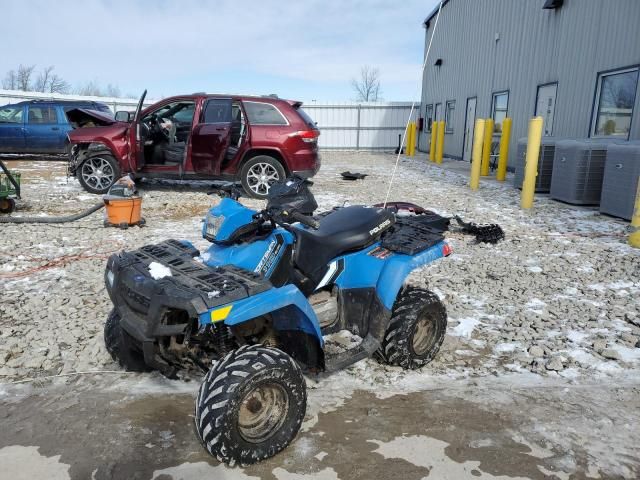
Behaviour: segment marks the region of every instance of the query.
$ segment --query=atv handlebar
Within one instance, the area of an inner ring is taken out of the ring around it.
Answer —
[[[319,229],[319,222],[308,216],[302,214],[298,212],[291,212],[287,215],[294,220],[303,224],[313,229]]]
[[[290,224],[294,222],[298,222],[313,229],[319,229],[319,223],[311,217],[304,215],[296,211],[292,211],[278,207],[272,207],[261,211],[254,215],[255,220],[270,221],[281,226],[286,229],[291,229]]]

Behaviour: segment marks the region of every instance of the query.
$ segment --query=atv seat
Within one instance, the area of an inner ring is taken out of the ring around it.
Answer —
[[[347,252],[364,248],[375,242],[383,232],[392,226],[395,221],[395,216],[389,210],[381,208],[370,208],[362,206],[351,206],[336,210],[320,220],[319,228],[315,230],[301,228],[296,229],[297,245],[295,251],[294,264],[317,284],[327,270],[328,264],[331,260]]]

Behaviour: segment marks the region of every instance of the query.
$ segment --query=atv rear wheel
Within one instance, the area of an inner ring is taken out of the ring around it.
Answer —
[[[113,360],[118,362],[126,371],[143,372],[151,370],[145,363],[142,353],[136,349],[133,344],[133,340],[122,328],[120,324],[121,318],[116,310],[112,309],[106,321],[104,329],[104,336],[106,348]]]
[[[446,308],[435,294],[427,290],[413,287],[407,287],[402,290],[395,303],[390,323],[381,346],[376,355],[379,359],[389,364],[411,369],[422,367],[431,361],[438,351],[445,337],[447,321]]]
[[[260,345],[242,346],[215,364],[205,377],[196,398],[195,413],[195,426],[200,440],[209,453],[219,460],[232,466],[238,463],[242,465],[252,464],[273,456],[285,448],[295,437],[303,421],[306,409],[306,385],[300,368],[290,356],[277,349]]]

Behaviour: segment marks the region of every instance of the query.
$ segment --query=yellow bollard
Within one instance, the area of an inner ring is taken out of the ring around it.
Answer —
[[[482,151],[485,123],[485,119],[477,119],[475,123],[474,132],[474,136],[472,152],[472,159],[471,170],[470,187],[473,191],[479,189],[479,184],[481,169]]]
[[[414,127],[415,123],[413,122],[409,122],[407,131],[406,146],[406,156],[414,156],[415,152],[415,138],[414,140],[415,131]]]
[[[490,169],[490,158],[492,142],[494,128],[494,124],[493,119],[489,118],[485,120],[484,135],[483,148],[482,155],[481,176],[488,176]]]
[[[407,126],[406,132],[405,135],[405,152],[406,156],[411,156],[411,152],[410,148],[411,142],[411,122],[409,122]]]
[[[521,197],[521,208],[528,209],[532,207],[534,198],[535,186],[541,141],[542,136],[543,118],[539,116],[530,119],[525,162],[525,172]]]
[[[500,142],[499,157],[496,178],[499,181],[504,181],[506,178],[510,137],[512,122],[512,118],[505,118],[502,124],[502,130]]]
[[[429,157],[430,161],[435,162],[436,158],[437,133],[437,122],[433,121],[432,122],[431,128],[430,145],[430,150]]]
[[[640,248],[640,176],[638,182],[637,194],[636,195],[634,212],[632,218],[630,226],[630,232],[628,242],[631,246],[636,248]]]
[[[410,127],[411,131],[411,156],[415,156],[416,150],[417,126],[416,122],[412,122]]]
[[[436,152],[436,163],[441,164],[443,160],[444,141],[445,127],[445,122],[441,120],[438,124],[438,132]]]

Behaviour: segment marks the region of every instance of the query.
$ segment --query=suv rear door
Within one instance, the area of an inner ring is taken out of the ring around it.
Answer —
[[[14,105],[0,108],[0,152],[23,152],[25,148],[24,123],[25,114],[24,113],[25,107],[22,105]]]
[[[198,123],[193,129],[191,139],[191,162],[195,173],[211,175],[219,175],[220,167],[229,146],[231,132],[232,110],[232,98],[210,98],[204,100]]]
[[[27,107],[27,120],[25,124],[25,135],[26,151],[37,152],[63,152],[63,147],[59,141],[59,134],[61,127],[58,123],[58,113],[55,105],[47,104],[29,104]]]

